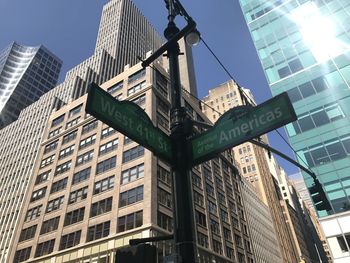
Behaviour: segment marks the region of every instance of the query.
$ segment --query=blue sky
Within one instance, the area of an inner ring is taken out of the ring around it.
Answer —
[[[60,80],[64,80],[64,74],[70,69],[88,57],[93,54],[102,7],[107,0],[0,0],[0,50],[13,41],[26,45],[38,45],[43,44],[63,60],[63,65]],[[258,104],[272,97],[268,86],[237,0],[182,0],[182,4],[197,23],[197,27],[205,41],[209,45],[241,86],[251,89]],[[208,90],[228,80],[229,76],[223,71],[202,43],[193,48],[196,71],[196,75],[199,97],[201,98],[207,94]],[[134,0],[134,2],[150,22],[154,25],[158,32],[162,34],[167,22],[167,12],[165,7],[164,0]],[[288,155],[293,156],[289,148],[275,132],[271,132],[269,136],[272,146]],[[297,172],[297,168],[285,161],[279,160],[282,167],[290,174]],[[183,18],[178,16],[177,22],[180,26],[183,22]],[[280,128],[281,133],[286,134]]]

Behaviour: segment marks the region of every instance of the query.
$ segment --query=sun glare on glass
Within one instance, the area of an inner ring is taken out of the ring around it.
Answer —
[[[291,12],[290,17],[298,26],[301,33],[304,41],[308,46],[313,54],[315,58],[318,62],[322,62],[326,60],[330,59],[340,54],[345,52],[348,48],[348,46],[340,41],[336,37],[335,24],[328,18],[323,16],[314,2],[308,2],[295,9]]]

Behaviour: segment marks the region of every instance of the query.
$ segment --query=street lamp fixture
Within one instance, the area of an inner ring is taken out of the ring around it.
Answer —
[[[185,40],[188,45],[192,47],[198,45],[200,41],[200,32],[196,29],[194,29],[194,30],[190,32],[185,36]]]

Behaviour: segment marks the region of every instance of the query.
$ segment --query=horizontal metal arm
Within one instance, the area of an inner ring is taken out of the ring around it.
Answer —
[[[196,23],[193,21],[189,21],[189,23],[180,31],[172,37],[169,41],[164,44],[150,56],[145,60],[141,63],[142,67],[146,67],[150,64],[161,55],[168,50],[170,46],[171,46],[187,34],[196,28]]]
[[[277,150],[264,143],[254,140],[250,140],[250,142],[265,149],[274,153],[278,155],[288,161],[295,165],[305,172],[309,174],[314,180],[317,180],[315,173],[314,173],[305,167],[294,160],[288,156]]]

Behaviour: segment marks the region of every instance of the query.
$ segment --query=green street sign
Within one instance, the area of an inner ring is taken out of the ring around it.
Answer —
[[[141,107],[134,103],[129,101],[119,101],[112,96],[107,92],[94,83],[91,83],[86,106],[86,112],[92,115],[116,130],[120,132],[151,151],[156,155],[165,159],[170,162],[172,161],[172,149],[170,137],[154,126],[151,120]]]
[[[249,106],[244,106],[233,108],[220,117],[213,127],[205,132],[189,140],[189,146],[192,152],[192,162],[194,166],[199,163],[210,159],[216,154],[240,144],[253,138],[255,138],[272,130],[282,126],[297,119],[294,109],[286,92],[285,92],[255,107]]]

